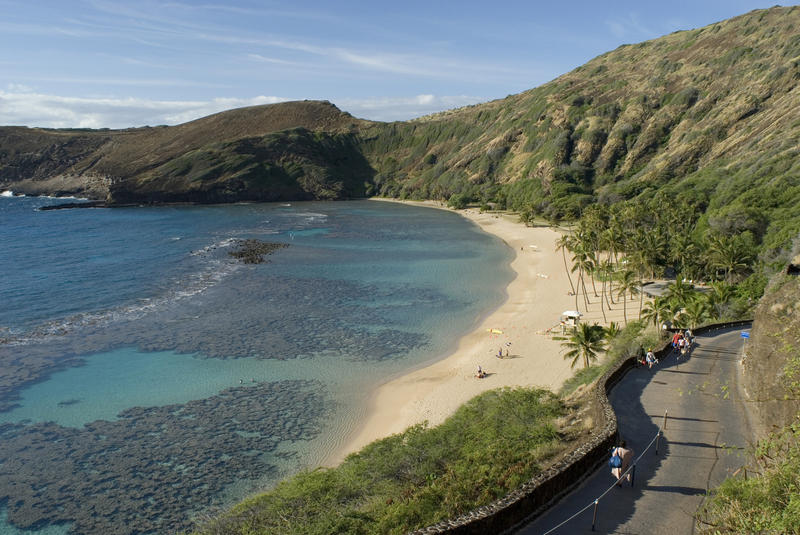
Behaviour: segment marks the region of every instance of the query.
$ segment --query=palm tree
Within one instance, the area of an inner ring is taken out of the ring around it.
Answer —
[[[689,302],[691,300],[697,295],[697,292],[692,285],[683,281],[678,279],[668,285],[664,297],[671,301],[680,303],[682,305]]]
[[[605,293],[606,297],[606,301],[609,310],[613,310],[612,304],[615,304],[613,300],[613,292],[614,272],[613,265],[610,259],[607,258],[601,265],[602,273],[604,277],[604,281],[607,281],[608,285],[608,291]]]
[[[698,247],[689,233],[679,233],[672,237],[669,246],[670,261],[679,267],[679,272],[682,278],[687,278],[694,279],[696,274],[696,268],[697,260],[700,256]]]
[[[673,313],[670,307],[668,300],[663,297],[657,297],[643,308],[641,318],[647,323],[651,323],[657,327],[662,323],[666,321],[672,321],[673,317]]]
[[[627,294],[635,295],[638,291],[639,281],[636,279],[635,274],[632,270],[626,269],[621,274],[618,283],[618,297],[622,298],[625,324],[626,326],[628,324],[627,315]]]
[[[643,296],[644,292],[643,288],[644,284],[644,275],[647,269],[645,262],[641,255],[638,251],[634,251],[634,254],[627,258],[628,262],[638,275],[638,291],[640,299],[639,300],[639,319],[642,319]]]
[[[571,368],[574,368],[578,361],[582,358],[584,365],[584,369],[590,367],[590,361],[597,359],[599,352],[605,351],[605,331],[602,326],[596,324],[590,325],[586,323],[580,323],[573,331],[568,340],[562,342],[562,347],[568,349],[564,356],[564,359],[572,359]]]
[[[605,311],[605,304],[606,296],[605,287],[606,289],[605,263],[601,262],[599,266],[597,266],[598,272],[602,277],[601,293],[600,300],[601,310],[603,317],[604,323],[607,323],[607,317]],[[609,311],[611,308],[609,305]]]
[[[706,299],[696,298],[686,304],[681,315],[688,325],[687,326],[694,330],[697,326],[710,318],[711,310]]]
[[[711,283],[711,291],[703,294],[703,296],[709,306],[711,315],[718,318],[722,316],[722,311],[723,307],[734,295],[734,287],[722,281],[721,281]]]
[[[585,302],[588,307],[589,302],[583,274],[595,268],[590,257],[587,253],[582,242],[579,240],[574,242],[573,243],[573,255],[572,259],[573,265],[572,270],[573,272],[577,270],[579,274],[578,279],[578,290],[576,293],[576,309],[578,309],[578,295],[582,287]]]
[[[613,339],[617,337],[621,332],[620,325],[616,322],[612,321],[605,329],[605,338],[608,343],[611,343]]]
[[[708,238],[708,252],[709,266],[718,272],[723,271],[725,282],[732,283],[738,277],[747,272],[754,259],[752,247],[748,240],[741,235],[733,236],[713,235]]]
[[[573,294],[577,293],[576,292],[575,287],[571,279],[570,270],[567,263],[566,256],[566,250],[571,250],[572,241],[569,235],[563,234],[556,242],[556,251],[561,250],[563,259],[564,265]]]

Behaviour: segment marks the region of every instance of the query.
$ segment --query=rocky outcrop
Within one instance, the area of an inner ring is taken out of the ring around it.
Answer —
[[[237,240],[237,249],[228,253],[232,257],[246,264],[259,264],[268,262],[265,256],[268,256],[277,250],[289,246],[289,244],[283,243],[266,242],[255,239],[248,239],[244,240]]]
[[[789,275],[781,275],[774,280],[757,307],[751,336],[744,361],[744,381],[747,394],[764,433],[792,423],[800,412],[800,388],[797,383],[800,379],[800,278]]]

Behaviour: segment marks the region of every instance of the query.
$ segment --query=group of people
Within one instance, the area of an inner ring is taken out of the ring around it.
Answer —
[[[672,342],[673,351],[676,351],[678,357],[686,356],[690,350],[693,343],[693,336],[690,329],[686,329],[685,331],[678,331],[673,335]]]
[[[509,350],[510,345],[511,347],[511,342],[506,342],[505,345],[506,347],[501,346],[495,356],[497,359],[509,358],[510,355]],[[486,377],[487,375],[480,365],[478,365],[477,370],[475,374],[475,378],[481,379]]]
[[[673,336],[671,342],[672,347],[678,358],[686,356],[691,350],[694,340],[692,332],[689,328],[684,331],[676,331]],[[637,360],[639,365],[647,365],[649,369],[660,362],[652,348],[648,348],[647,352],[640,346]]]

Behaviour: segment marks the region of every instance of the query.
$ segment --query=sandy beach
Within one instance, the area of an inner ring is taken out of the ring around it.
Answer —
[[[575,309],[575,297],[568,294],[570,287],[561,253],[554,248],[560,233],[548,227],[529,227],[519,222],[516,214],[479,213],[475,208],[456,212],[478,225],[481,229],[502,239],[516,254],[510,266],[517,275],[507,288],[508,299],[497,309],[488,315],[475,330],[458,340],[453,352],[440,361],[383,384],[374,392],[363,424],[325,464],[331,466],[338,464],[346,455],[359,450],[374,440],[404,431],[407,427],[427,420],[432,426],[440,423],[468,400],[484,391],[506,386],[536,386],[557,390],[572,373],[569,361],[563,359],[561,342],[543,333],[552,328],[560,332],[559,324],[561,312]],[[598,300],[592,297],[591,285],[587,283],[592,304],[587,312],[581,304],[582,321],[604,323]],[[609,321],[623,322],[622,306],[618,304],[607,316]],[[435,202],[408,202],[417,205],[448,209]],[[474,378],[479,365],[489,374],[483,379]],[[638,303],[629,302],[628,316],[634,318]],[[500,359],[496,356],[501,348],[509,353],[509,357]]]

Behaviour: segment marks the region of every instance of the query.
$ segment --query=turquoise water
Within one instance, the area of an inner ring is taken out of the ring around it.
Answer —
[[[73,533],[100,533],[126,526],[122,532],[163,533],[189,528],[195,514],[235,501],[305,466],[312,466],[340,446],[362,418],[369,390],[386,379],[439,358],[486,313],[500,304],[511,276],[509,248],[452,212],[366,201],[349,202],[37,211],[41,205],[60,202],[52,199],[1,198],[0,223],[6,234],[0,288],[0,451],[4,452],[0,473],[0,535],[18,528],[71,529]],[[247,237],[290,244],[269,257],[269,264],[239,264],[227,254]]]

